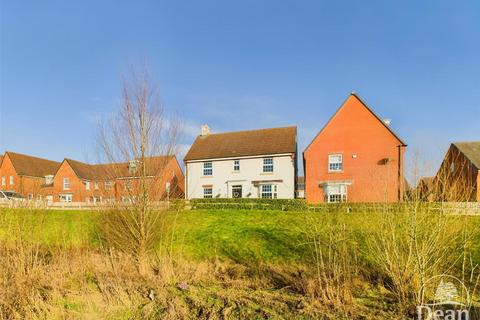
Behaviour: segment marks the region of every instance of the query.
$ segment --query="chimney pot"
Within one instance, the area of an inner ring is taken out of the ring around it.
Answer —
[[[201,126],[201,136],[205,136],[210,134],[210,129],[208,125],[206,124],[205,124]]]

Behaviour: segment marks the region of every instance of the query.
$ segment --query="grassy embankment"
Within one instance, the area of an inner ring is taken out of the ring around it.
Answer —
[[[378,263],[379,251],[392,245],[378,247],[374,242],[383,238],[374,236],[385,231],[385,217],[379,213],[337,214],[315,214],[302,212],[207,210],[170,212],[165,215],[162,240],[159,244],[151,276],[139,276],[127,257],[104,250],[96,226],[102,212],[74,211],[28,211],[3,209],[0,218],[0,240],[3,253],[0,257],[0,266],[6,270],[0,278],[0,286],[7,294],[0,301],[0,316],[51,318],[90,317],[99,318],[189,318],[311,318],[354,318],[403,317],[406,313],[398,314],[394,272],[390,276],[388,267]],[[446,217],[448,226],[468,225],[469,262],[473,266],[480,263],[480,217]],[[450,271],[458,273],[465,263],[456,258],[455,265]],[[431,232],[440,231],[432,227]]]

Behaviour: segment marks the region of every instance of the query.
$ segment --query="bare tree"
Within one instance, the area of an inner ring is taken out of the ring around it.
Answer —
[[[133,255],[138,262],[140,271],[145,271],[148,266],[148,257],[161,235],[159,225],[164,209],[161,205],[162,201],[176,182],[167,167],[177,151],[180,129],[180,123],[178,119],[167,114],[159,99],[158,90],[145,67],[139,71],[132,68],[127,78],[123,81],[121,105],[117,113],[110,119],[100,125],[98,140],[101,161],[106,164],[96,166],[96,175],[102,177],[110,188],[105,188],[105,197],[113,197],[117,200],[112,210],[104,215],[101,227],[102,234],[108,245]]]

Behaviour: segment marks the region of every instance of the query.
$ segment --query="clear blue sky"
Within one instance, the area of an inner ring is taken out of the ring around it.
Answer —
[[[350,92],[355,91],[382,117],[393,119],[392,127],[409,145],[410,157],[418,150],[433,172],[451,141],[480,140],[480,1],[209,1],[1,1],[0,82],[0,150],[10,150],[60,160],[66,157],[87,160],[91,154],[97,119],[118,107],[121,75],[131,63],[147,60],[161,89],[161,96],[168,109],[174,110],[184,118],[187,130],[184,144],[191,143],[201,124],[208,123],[215,132],[290,125],[299,127],[299,148],[301,152]]]

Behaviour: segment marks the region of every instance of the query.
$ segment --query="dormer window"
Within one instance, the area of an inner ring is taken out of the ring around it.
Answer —
[[[53,180],[54,176],[52,175],[46,175],[45,178],[45,184],[47,185],[53,183]]]
[[[138,162],[140,161],[134,160],[130,160],[129,163],[128,167],[129,173],[129,174],[133,174],[137,172],[138,166]]]

